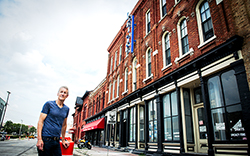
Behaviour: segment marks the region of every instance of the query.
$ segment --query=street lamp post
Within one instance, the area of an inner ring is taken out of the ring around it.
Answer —
[[[8,95],[7,94],[7,99],[5,104],[5,108],[3,116],[1,123],[1,125],[0,130],[1,130],[4,119],[7,108],[9,97],[9,95],[12,93],[9,91],[7,91]]]
[[[23,120],[21,120],[21,124],[19,132],[20,137],[21,135],[22,124]]]

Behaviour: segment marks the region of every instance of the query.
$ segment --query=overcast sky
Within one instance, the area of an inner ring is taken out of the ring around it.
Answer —
[[[69,87],[69,96],[64,103],[70,107],[70,113],[68,119],[68,123],[72,123],[73,119],[74,107],[77,96],[83,96],[86,90],[92,90],[104,79],[106,75],[108,56],[107,49],[114,38],[127,18],[127,13],[131,12],[138,0],[0,0],[0,97],[6,101],[7,97],[7,89],[11,92],[4,122],[10,120],[15,123],[20,123],[23,119],[23,124],[37,126],[37,122],[43,105],[47,100],[57,100],[57,92],[60,86],[65,85]]]

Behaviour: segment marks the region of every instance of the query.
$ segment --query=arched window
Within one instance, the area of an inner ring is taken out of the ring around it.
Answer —
[[[150,77],[152,73],[151,70],[151,50],[149,47],[148,50],[146,52],[146,76],[149,77]]]
[[[120,76],[118,76],[117,79],[117,97],[119,97],[119,88],[120,80]]]
[[[125,92],[128,91],[128,68],[126,68],[125,71],[125,76],[124,89]]]
[[[133,60],[133,69],[132,67],[133,73],[133,80],[132,83],[133,81],[132,87],[133,85],[133,91],[137,89],[137,61],[136,56]]]
[[[181,21],[180,26],[181,37],[181,41],[182,55],[183,55],[189,51],[188,35],[187,28],[187,24],[186,19],[185,19]]]
[[[171,59],[170,44],[169,34],[167,31],[163,36],[162,42],[163,44],[162,43],[163,49],[163,61],[164,65],[163,65],[164,67],[169,65],[170,63],[171,65]]]
[[[210,12],[209,4],[206,0],[202,0],[197,4],[196,9],[196,13],[198,28],[199,35],[200,41],[200,45],[197,47],[199,48],[203,46],[205,44],[216,38],[216,35],[215,37],[214,32],[212,20]]]
[[[116,98],[115,97],[115,85],[116,81],[114,79],[113,84],[113,88],[112,95],[112,99]]]

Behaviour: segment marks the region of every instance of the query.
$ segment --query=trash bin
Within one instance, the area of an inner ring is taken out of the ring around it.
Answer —
[[[74,143],[71,139],[70,137],[65,137],[65,141],[66,139],[69,143],[69,144],[68,148],[64,148],[63,144],[62,146],[62,141],[60,141],[60,145],[62,153],[62,156],[73,156]],[[61,136],[60,139],[62,139]]]

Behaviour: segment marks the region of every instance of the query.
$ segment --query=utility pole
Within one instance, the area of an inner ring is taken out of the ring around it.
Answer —
[[[0,130],[1,130],[4,119],[7,108],[9,97],[9,95],[12,93],[9,91],[7,91],[8,95],[7,96],[7,100],[6,100],[4,113],[2,118]]]

